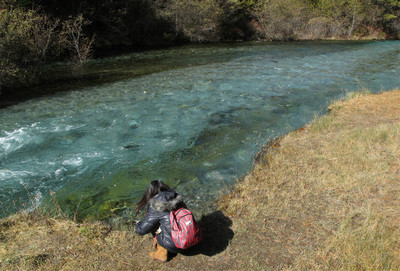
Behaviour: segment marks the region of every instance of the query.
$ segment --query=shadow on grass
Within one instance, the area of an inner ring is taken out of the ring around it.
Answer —
[[[186,256],[192,256],[196,255],[201,254],[208,256],[213,256],[224,251],[227,247],[232,239],[233,239],[234,233],[232,229],[229,228],[232,226],[232,221],[227,217],[220,211],[216,211],[201,217],[199,223],[202,229],[203,239],[200,243],[193,247],[180,253]]]

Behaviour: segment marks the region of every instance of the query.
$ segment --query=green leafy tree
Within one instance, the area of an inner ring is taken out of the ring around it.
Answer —
[[[383,13],[383,18],[379,22],[381,26],[387,30],[387,32],[397,39],[400,38],[400,1],[398,0],[376,0],[376,4],[383,10],[382,15]]]

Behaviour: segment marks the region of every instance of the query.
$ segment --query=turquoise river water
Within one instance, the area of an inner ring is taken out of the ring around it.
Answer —
[[[250,43],[190,46],[132,54],[90,61],[85,70],[93,78],[101,78],[97,83],[69,82],[71,90],[33,99],[0,109],[0,217],[22,208],[32,208],[32,204],[49,204],[51,190],[63,210],[71,214],[77,212],[81,218],[102,219],[109,217],[129,217],[135,205],[151,180],[161,179],[184,195],[188,205],[200,214],[212,209],[214,200],[222,194],[229,192],[237,181],[251,170],[254,156],[268,140],[298,128],[311,121],[317,115],[325,113],[328,104],[350,91],[366,88],[374,92],[400,87],[400,41],[352,42],[331,42]]]

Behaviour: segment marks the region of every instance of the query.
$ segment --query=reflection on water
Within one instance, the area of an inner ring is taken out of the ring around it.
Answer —
[[[113,215],[129,215],[151,179],[162,179],[185,196],[187,204],[200,213],[210,209],[215,198],[231,189],[234,183],[250,170],[255,153],[270,139],[302,126],[317,115],[324,112],[327,104],[350,90],[366,87],[374,91],[399,87],[399,41],[381,42],[320,42],[272,44],[268,43],[243,43],[239,45],[197,46],[157,51],[92,61],[85,72],[97,79],[88,86],[87,82],[80,82],[87,87],[77,87],[76,82],[59,87],[63,89],[74,87],[74,91],[35,99],[0,110],[0,199],[4,215],[20,207],[21,202],[27,202],[26,188],[40,201],[47,202],[48,192],[53,189],[59,202],[65,210],[74,213],[79,204],[79,216],[100,219]]]

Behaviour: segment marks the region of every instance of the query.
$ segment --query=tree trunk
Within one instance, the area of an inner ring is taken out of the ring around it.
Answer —
[[[351,36],[354,29],[355,22],[356,18],[357,2],[357,0],[355,0],[353,13],[352,24],[348,34],[348,38],[349,37]]]

